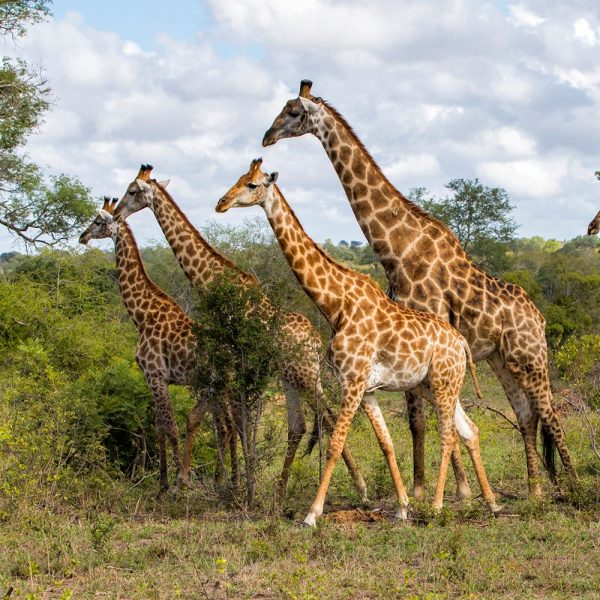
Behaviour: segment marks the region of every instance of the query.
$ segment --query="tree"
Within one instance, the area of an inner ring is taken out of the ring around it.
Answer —
[[[49,5],[53,2],[50,0],[3,0],[0,4],[0,35],[9,35],[14,38],[23,36],[26,31],[26,25],[35,23],[40,21],[50,14]]]
[[[409,197],[433,216],[448,225],[454,232],[465,250],[481,268],[497,274],[511,265],[506,253],[507,249],[506,244],[511,241],[518,226],[510,215],[513,208],[509,201],[507,193],[503,188],[495,187],[491,188],[481,184],[478,179],[471,180],[459,178],[450,181],[446,186],[453,194],[442,198],[431,197],[425,188],[418,188],[411,190]]]
[[[52,245],[65,242],[92,217],[94,208],[87,188],[76,179],[65,175],[45,178],[39,167],[28,159],[27,155],[20,152],[30,135],[38,129],[43,121],[43,116],[50,107],[50,90],[42,73],[34,69],[23,60],[3,57],[0,69],[0,224],[27,244],[40,245]],[[0,3],[0,36],[14,38],[24,35],[27,25],[44,19],[49,13],[48,6],[50,2],[43,0],[11,0]]]

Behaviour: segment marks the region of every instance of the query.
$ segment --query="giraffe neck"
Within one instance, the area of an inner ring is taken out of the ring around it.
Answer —
[[[132,232],[128,225],[124,221],[119,223],[115,239],[115,249],[117,280],[124,303],[131,318],[138,329],[143,322],[145,313],[156,301],[161,301],[168,297],[158,289],[148,276],[143,265],[139,250]],[[140,307],[144,306],[145,310]]]
[[[157,190],[153,206],[153,212],[179,264],[189,281],[195,286],[204,287],[218,274],[229,268],[238,273],[242,281],[248,281],[253,280],[252,276],[242,272],[228,259],[214,249],[190,222],[167,191],[153,184]]]
[[[338,112],[327,104],[323,104],[322,112],[315,122],[314,133],[321,142],[335,169],[357,220],[365,236],[380,259],[389,277],[394,268],[395,244],[401,243],[405,248],[416,241],[422,233],[425,226],[431,223],[439,228],[440,224],[413,202],[404,196],[390,183],[352,129]],[[389,235],[393,229],[393,236]],[[449,236],[453,237],[448,229]]]
[[[334,329],[340,318],[343,307],[344,280],[350,272],[327,256],[306,233],[294,213],[277,186],[273,185],[269,189],[263,208],[285,257],[298,281]]]

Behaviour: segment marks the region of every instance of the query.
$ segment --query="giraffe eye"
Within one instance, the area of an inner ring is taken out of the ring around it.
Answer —
[[[250,183],[248,185],[249,190],[250,189],[256,189],[258,186],[258,184]]]
[[[289,113],[292,118],[296,118],[300,116],[301,113],[297,111],[292,111]]]
[[[130,191],[127,193],[131,196],[135,195],[137,193],[134,191]]]

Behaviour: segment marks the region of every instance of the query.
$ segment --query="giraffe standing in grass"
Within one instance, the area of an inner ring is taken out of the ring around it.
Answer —
[[[80,236],[79,242],[86,245],[90,239],[112,238],[115,245],[116,270],[117,280],[124,304],[139,334],[139,343],[136,360],[150,387],[155,405],[157,435],[159,444],[160,486],[161,491],[168,489],[167,438],[171,446],[176,470],[180,471],[179,433],[168,391],[168,384],[193,385],[197,366],[196,340],[192,330],[192,322],[179,305],[152,282],[145,271],[135,239],[128,225],[113,219],[114,208],[118,200],[105,198],[103,206],[91,224]],[[226,445],[230,447],[233,477],[236,477],[237,446],[233,431],[231,415],[222,412],[216,414],[216,426],[218,431],[219,455],[216,478],[220,480],[223,474],[222,461]],[[188,419],[199,423],[208,406],[200,396]]]
[[[590,223],[588,226],[587,234],[589,235],[593,235],[597,234],[600,230],[600,211],[599,211],[594,218]]]
[[[548,373],[544,318],[521,287],[502,282],[488,275],[473,264],[450,229],[405,197],[390,183],[352,129],[338,111],[322,99],[311,95],[311,81],[302,80],[298,98],[288,101],[263,138],[263,146],[269,146],[284,138],[313,134],[320,140],[339,178],[362,231],[382,263],[388,279],[390,297],[404,306],[437,314],[461,332],[468,342],[474,361],[486,360],[498,378],[516,415],[524,441],[530,497],[540,497],[542,492],[537,460],[536,437],[539,419],[541,419],[546,463],[551,478],[555,481],[554,450],[556,446],[566,471],[572,478],[578,479],[567,448],[559,417],[554,408]],[[414,390],[407,393],[414,457],[414,492],[416,497],[424,496],[424,417],[422,401]],[[453,462],[458,482],[466,482],[459,452],[454,452]]]
[[[241,271],[228,259],[212,248],[185,216],[166,189],[168,181],[158,182],[150,177],[152,169],[150,165],[142,165],[137,177],[128,187],[115,212],[115,218],[124,219],[134,213],[147,207],[152,210],[179,264],[192,285],[201,288],[207,285],[217,274],[230,270],[237,274],[241,284],[257,284],[254,277]],[[292,464],[298,447],[306,429],[301,402],[302,395],[316,415],[322,411],[325,426],[331,431],[335,419],[333,414],[325,405],[320,377],[320,360],[321,342],[319,336],[305,316],[295,313],[285,313],[283,320],[282,332],[289,351],[284,352],[284,363],[281,369],[281,378],[286,399],[288,423],[288,439],[287,450],[278,484],[277,499],[281,500],[285,494]],[[188,478],[193,440],[198,423],[190,419],[187,426],[186,441],[182,468],[178,477],[178,483],[185,484]],[[344,448],[343,457],[362,499],[366,501],[366,484],[349,450]],[[265,296],[263,309],[273,310]]]
[[[457,440],[457,430],[469,450],[484,499],[495,514],[500,510],[489,485],[479,452],[478,430],[461,408],[459,397],[468,358],[476,387],[477,383],[468,345],[460,333],[436,315],[405,308],[391,301],[370,278],[344,267],[327,256],[305,232],[275,183],[278,174],[265,174],[260,167],[262,159],[253,160],[248,171],[218,202],[216,210],[223,213],[231,208],[259,205],[263,208],[283,252],[299,282],[327,320],[333,331],[328,358],[342,385],[342,400],[340,413],[329,442],[328,457],[318,492],[304,523],[312,526],[321,514],[330,480],[356,410],[362,405],[374,429],[390,470],[399,503],[397,518],[407,519],[408,499],[396,461],[393,443],[374,395],[375,390],[407,390],[419,385],[429,389],[437,412],[441,446],[441,461],[433,508],[442,508],[447,470],[452,450]]]

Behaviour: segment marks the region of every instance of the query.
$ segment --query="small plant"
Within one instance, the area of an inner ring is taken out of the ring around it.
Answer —
[[[278,367],[282,350],[278,342],[281,325],[281,310],[266,301],[260,289],[253,285],[242,285],[236,273],[225,272],[214,279],[204,290],[200,290],[196,306],[194,331],[198,341],[197,350],[199,366],[196,379],[196,391],[208,397],[215,412],[224,411],[232,414],[241,443],[245,463],[246,503],[249,508],[254,506],[258,458],[258,426],[263,407],[264,393]]]

